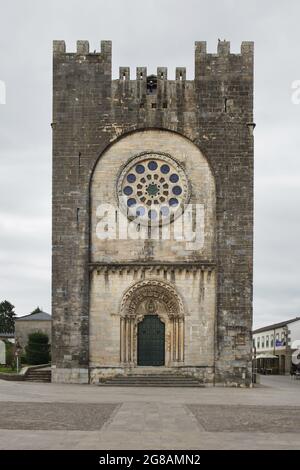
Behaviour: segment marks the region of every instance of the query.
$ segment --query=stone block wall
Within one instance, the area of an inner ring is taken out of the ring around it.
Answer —
[[[31,321],[25,320],[23,321],[18,319],[15,323],[15,337],[18,341],[21,347],[24,349],[28,342],[28,334],[35,332],[42,332],[48,335],[50,344],[52,337],[52,329],[51,320],[47,321],[48,320],[37,320]]]

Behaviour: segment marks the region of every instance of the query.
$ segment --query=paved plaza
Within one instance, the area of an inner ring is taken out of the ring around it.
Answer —
[[[88,385],[73,385],[0,381],[0,449],[261,449],[300,449],[300,381],[292,380],[287,376],[261,377],[261,385],[253,389],[211,388],[132,388],[103,387]]]

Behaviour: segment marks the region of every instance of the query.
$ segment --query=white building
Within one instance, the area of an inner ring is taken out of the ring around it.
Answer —
[[[282,374],[289,373],[292,367],[292,354],[297,348],[294,343],[298,341],[300,346],[300,317],[296,317],[296,318],[257,329],[253,331],[253,342],[254,358],[257,358],[257,368],[262,369],[269,368],[274,373]]]

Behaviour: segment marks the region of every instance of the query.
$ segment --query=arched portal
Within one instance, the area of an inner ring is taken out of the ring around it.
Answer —
[[[170,366],[184,361],[184,310],[181,298],[172,285],[162,281],[153,279],[141,281],[135,284],[126,291],[123,297],[121,305],[120,332],[120,360],[123,365],[163,365]]]

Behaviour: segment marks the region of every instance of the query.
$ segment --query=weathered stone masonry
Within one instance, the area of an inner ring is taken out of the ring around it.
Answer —
[[[176,68],[176,80],[168,80],[166,67],[157,68],[157,91],[150,93],[146,67],[137,68],[135,80],[131,80],[129,67],[120,67],[119,79],[111,80],[111,41],[101,41],[101,53],[90,53],[88,41],[77,41],[77,53],[66,52],[64,41],[54,41],[53,63],[53,243],[52,303],[53,313],[53,381],[86,382],[99,380],[105,368],[125,374],[136,353],[123,349],[124,339],[128,335],[130,347],[134,348],[134,333],[123,329],[134,327],[121,315],[119,299],[135,284],[144,280],[161,282],[173,286],[185,305],[186,315],[183,324],[181,317],[173,321],[168,338],[178,338],[170,341],[168,365],[201,376],[204,381],[232,385],[250,385],[251,379],[253,196],[253,43],[243,41],[240,54],[231,54],[229,42],[219,42],[217,54],[206,53],[206,42],[195,42],[195,80],[186,80],[185,68]],[[179,249],[166,246],[160,253],[157,247],[145,242],[138,253],[110,247],[106,256],[104,246],[97,247],[93,238],[94,217],[93,206],[95,200],[109,198],[111,181],[116,176],[119,154],[122,162],[138,153],[135,149],[146,140],[148,149],[155,150],[155,142],[169,153],[172,149],[192,180],[192,202],[206,201],[210,209],[207,219],[205,248],[199,253],[182,254]],[[206,304],[201,301],[201,282],[204,287]],[[162,318],[169,318],[161,305]],[[100,178],[105,168],[107,182]],[[101,317],[104,306],[110,314]],[[107,341],[104,349],[100,347],[101,341]],[[207,334],[212,341],[204,343]],[[121,351],[115,347],[121,342]]]

